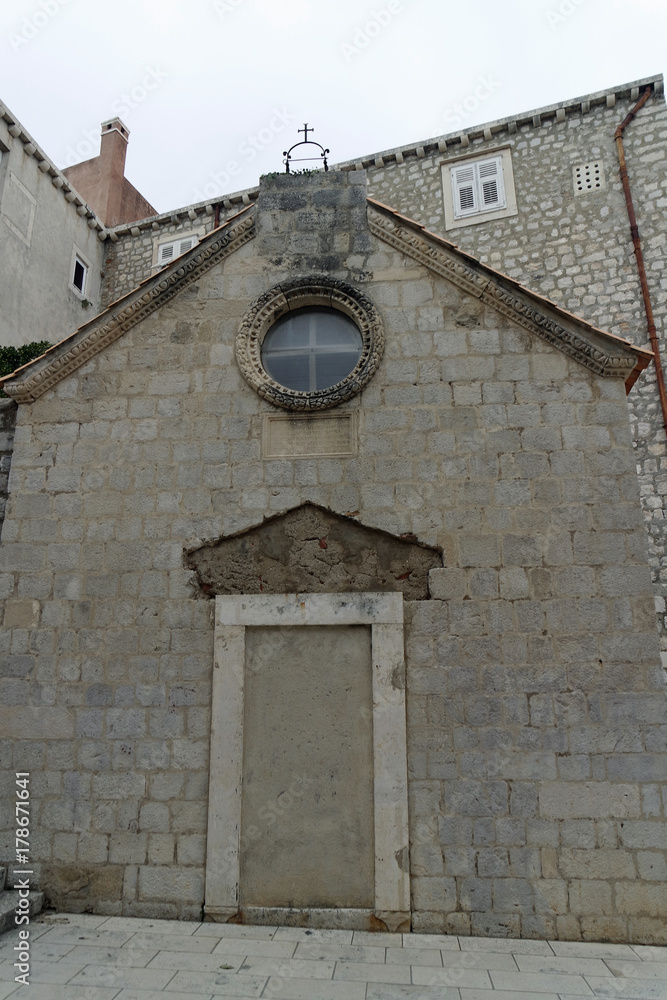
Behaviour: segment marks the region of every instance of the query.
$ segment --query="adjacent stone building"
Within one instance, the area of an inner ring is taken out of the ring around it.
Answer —
[[[177,221],[176,240],[198,225],[197,244],[159,270],[155,263],[166,220],[117,236],[109,252],[118,280],[143,279],[93,320],[3,384],[18,406],[9,500],[0,551],[0,582],[5,600],[0,706],[3,764],[10,787],[16,771],[32,771],[32,867],[52,903],[70,910],[167,916],[520,936],[664,943],[666,939],[665,693],[626,395],[651,362],[651,353],[571,312],[451,242],[444,228],[406,218],[407,196],[377,198],[392,173],[384,159],[371,171],[356,169],[268,179],[216,228],[225,206],[194,207]],[[459,208],[494,194],[473,168],[473,195],[460,195]],[[424,187],[426,149],[411,157],[420,172],[403,189]],[[532,138],[545,124],[517,126],[516,143]],[[395,176],[411,171],[410,156],[395,156]]]
[[[99,311],[106,231],[103,221],[71,185],[11,112],[0,103],[0,303],[0,346],[17,346],[40,341],[56,342]]]

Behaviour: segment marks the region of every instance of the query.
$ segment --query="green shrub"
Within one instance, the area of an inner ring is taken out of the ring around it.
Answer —
[[[16,347],[10,346],[0,347],[0,378],[10,374],[30,361],[39,356],[52,346],[50,342],[46,341],[39,341]],[[0,388],[0,397],[7,395]]]

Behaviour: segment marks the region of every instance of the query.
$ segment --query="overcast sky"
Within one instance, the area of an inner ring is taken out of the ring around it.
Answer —
[[[0,9],[0,97],[60,168],[98,154],[100,122],[119,114],[131,131],[125,175],[160,212],[255,185],[260,174],[283,169],[283,151],[303,137],[296,134],[306,121],[316,129],[312,137],[331,149],[331,164],[425,139],[663,72],[667,47],[667,1],[658,0],[388,0],[158,0],[3,0]]]

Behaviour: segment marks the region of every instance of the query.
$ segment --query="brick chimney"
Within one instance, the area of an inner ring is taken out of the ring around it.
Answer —
[[[107,227],[129,223],[158,213],[124,176],[129,130],[119,117],[115,117],[102,123],[100,152],[99,156],[65,169],[63,173]]]

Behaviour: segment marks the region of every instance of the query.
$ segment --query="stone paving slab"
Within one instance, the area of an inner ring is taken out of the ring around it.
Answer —
[[[220,924],[212,922],[208,922],[200,925],[194,933],[193,938],[197,938],[202,936],[220,939],[224,938],[247,938],[255,940],[293,940],[293,938],[278,937],[279,930],[294,930],[290,928],[279,929],[274,926],[251,926],[228,924]]]
[[[84,945],[73,947],[62,960],[71,963],[77,963],[81,965],[97,964],[144,968],[148,966],[153,958],[162,953],[156,948],[147,948],[132,947],[132,943],[130,942],[122,948],[113,949]],[[42,950],[40,946],[40,958],[44,960]],[[199,961],[207,956],[195,956]],[[47,947],[48,942],[44,942],[44,947]]]
[[[563,957],[550,957],[517,955],[515,960],[520,972],[555,974],[572,974],[605,976],[609,974],[609,970],[601,958]]]
[[[635,962],[631,963],[624,959],[618,960],[608,958],[604,963],[614,976],[626,978],[651,979],[661,980],[667,983],[667,961],[663,962],[655,961],[647,961],[639,963]]]
[[[667,983],[663,981],[658,981],[634,978],[606,978],[590,977],[589,981],[596,997],[607,998],[619,998],[619,1000],[664,1000],[667,996]]]
[[[189,954],[210,954],[219,943],[221,939],[217,937],[188,935],[180,939],[177,935],[139,931],[132,938],[130,943],[132,947],[139,949],[153,949],[157,951],[181,952]],[[234,949],[239,953],[244,953],[244,947],[238,947]]]
[[[446,986],[450,988],[467,987],[491,990],[491,982],[488,971],[481,969],[447,968],[438,969],[413,966],[412,971],[412,981],[416,984],[426,986]]]
[[[164,968],[187,971],[223,972],[230,971],[237,973],[246,960],[246,956],[242,953],[234,955],[218,955],[194,953],[189,955],[186,951],[159,951],[153,960],[149,963],[148,967]]]
[[[555,993],[543,993],[493,990],[490,994],[488,990],[479,990],[463,988],[460,990],[461,1000],[564,1000]]]
[[[123,989],[113,1000],[215,1000],[215,995],[207,993],[191,993],[173,992],[165,993],[162,991],[149,991],[130,989]],[[241,998],[228,998],[225,1000],[241,1000]]]
[[[565,957],[569,956],[585,958],[621,958],[633,961],[640,957],[637,953],[637,947],[641,948],[644,946],[633,946],[622,944],[614,944],[585,942],[550,941],[549,946],[555,955]]]
[[[84,968],[84,963],[59,962],[55,963],[51,962],[32,961],[30,965],[30,983],[52,983],[58,985],[67,983]],[[16,971],[11,960],[0,964],[0,982],[14,981]]]
[[[490,976],[494,989],[519,992],[531,990],[536,993],[543,992],[554,992],[560,994],[568,994],[574,996],[594,996],[593,991],[584,978],[578,975],[529,973],[525,972],[512,973],[491,971]]]
[[[442,955],[441,951],[435,949],[405,948],[387,948],[386,953],[385,962],[388,964],[442,967]]]
[[[31,981],[29,987],[15,983],[13,946],[19,938],[14,930],[0,937],[0,1000],[206,1000],[259,998],[263,1000],[581,1000],[582,996],[606,1000],[667,1000],[667,949],[635,945],[449,937],[442,935],[396,934],[211,924],[185,923],[129,918],[47,914],[31,925]]]
[[[169,990],[179,990],[183,992],[194,992],[211,993],[216,996],[251,997],[260,997],[267,983],[267,976],[237,975],[230,972],[208,972],[185,971],[181,970],[176,973],[169,983]],[[306,981],[312,984],[312,979]]]
[[[390,966],[374,963],[336,962],[335,966],[334,979],[358,982],[367,982],[410,985],[412,981],[411,976],[411,970],[409,966]]]

